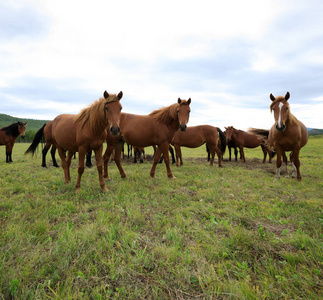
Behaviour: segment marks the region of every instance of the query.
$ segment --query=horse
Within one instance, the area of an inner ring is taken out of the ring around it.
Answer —
[[[220,128],[209,125],[201,125],[197,126],[187,127],[186,132],[178,131],[175,134],[173,139],[171,143],[175,148],[176,160],[176,166],[178,166],[180,161],[180,165],[183,165],[181,149],[182,146],[190,148],[197,148],[206,143],[209,149],[212,156],[211,159],[210,164],[212,167],[214,160],[215,152],[217,153],[218,159],[218,166],[222,168],[222,155],[225,151],[226,143],[224,134]],[[221,151],[218,146],[219,135],[221,143],[220,142]]]
[[[149,175],[154,178],[157,164],[162,154],[163,154],[168,178],[169,177],[175,179],[170,169],[168,149],[175,133],[179,128],[182,132],[186,130],[189,119],[191,98],[184,100],[178,98],[177,102],[169,106],[153,111],[148,115],[138,115],[126,113],[121,113],[120,124],[122,142],[139,147],[158,146],[154,157],[153,164]],[[115,146],[115,160],[122,178],[126,177],[121,165],[121,150],[122,146],[119,141]],[[113,147],[109,145],[109,141],[107,140],[108,146],[104,156],[104,177],[108,177],[108,164]]]
[[[31,144],[27,150],[26,149],[25,155],[29,153],[33,154],[34,155],[38,146],[41,141],[45,140],[45,145],[42,151],[42,162],[41,166],[45,168],[47,168],[46,159],[46,155],[51,147],[51,151],[50,151],[52,159],[53,165],[55,167],[59,167],[56,160],[55,155],[56,151],[56,147],[53,143],[52,134],[52,127],[53,121],[50,121],[45,124],[37,131]],[[92,167],[91,160],[91,152],[89,152],[86,156],[86,164],[88,167]]]
[[[304,124],[295,117],[290,111],[290,106],[288,102],[291,93],[287,92],[285,97],[281,96],[275,97],[270,93],[270,98],[272,102],[270,106],[270,112],[274,111],[274,116],[275,122],[269,131],[268,141],[269,145],[273,146],[277,154],[276,167],[276,179],[280,179],[280,168],[282,164],[281,157],[282,155],[286,168],[286,177],[290,177],[287,168],[287,162],[286,151],[291,151],[290,156],[290,160],[293,168],[292,177],[293,178],[297,177],[298,182],[302,180],[300,172],[300,164],[299,155],[300,149],[306,145],[308,140],[308,134],[307,129]]]
[[[255,148],[259,146],[261,146],[264,156],[263,161],[261,162],[265,163],[266,161],[267,152],[270,150],[266,147],[264,139],[254,134],[250,133],[240,130],[236,129],[232,126],[227,126],[229,127],[225,127],[226,131],[226,139],[228,144],[232,141],[233,141],[235,145],[239,148],[241,157],[241,161],[244,162],[246,161],[243,149],[244,147],[249,148]],[[270,152],[269,155],[269,163],[271,163],[272,156]]]
[[[109,94],[106,90],[100,99],[96,101],[87,108],[84,108],[78,115],[66,114],[59,115],[53,120],[52,129],[52,136],[54,145],[56,146],[60,157],[65,177],[65,184],[69,183],[71,179],[70,172],[71,159],[75,152],[79,152],[78,176],[75,187],[77,193],[80,189],[80,184],[82,175],[84,171],[84,160],[87,152],[94,150],[96,160],[100,186],[103,192],[107,191],[102,174],[102,157],[103,143],[106,139],[107,133],[107,126],[111,135],[118,135],[120,131],[119,125],[122,106],[121,107],[120,101],[123,95],[122,91],[118,94]],[[65,159],[65,150],[69,151]]]
[[[18,121],[18,122],[2,128],[0,130],[0,145],[5,145],[6,147],[6,163],[11,163],[12,161],[12,151],[14,144],[20,134],[23,139],[25,137],[25,133],[26,127],[27,122],[25,123]]]

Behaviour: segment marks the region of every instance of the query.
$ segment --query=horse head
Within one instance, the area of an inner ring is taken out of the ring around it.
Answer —
[[[177,113],[179,124],[179,129],[182,131],[186,131],[188,120],[189,122],[190,108],[191,98],[190,98],[186,101],[187,100],[182,100],[179,98],[178,97],[178,102]]]
[[[26,123],[21,123],[23,122],[18,121],[18,131],[22,138],[23,138],[25,137],[25,133],[27,121]]]
[[[282,132],[286,129],[286,121],[288,120],[290,112],[289,109],[289,105],[288,100],[290,97],[290,95],[288,91],[285,96],[285,97],[281,96],[275,97],[271,94],[270,93],[270,98],[272,102],[270,107],[271,111],[274,111],[275,126],[277,131]]]
[[[229,127],[225,127],[225,132],[226,140],[227,144],[231,142],[233,133],[234,131],[234,127],[232,126],[227,126]]]
[[[113,94],[109,94],[106,90],[103,95],[106,100],[107,100],[104,107],[105,111],[106,118],[109,124],[110,130],[111,135],[116,135],[120,133],[120,126],[119,126],[121,114],[122,106],[120,102],[120,101],[123,96],[122,90],[118,95]]]

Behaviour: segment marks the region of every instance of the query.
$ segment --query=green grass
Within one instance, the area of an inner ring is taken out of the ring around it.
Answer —
[[[80,193],[75,194],[75,183],[77,175],[77,161],[73,160],[71,169],[72,183],[65,186],[62,168],[53,168],[48,154],[48,169],[42,168],[40,155],[35,158],[23,155],[29,144],[16,144],[13,151],[13,164],[5,164],[4,146],[0,148],[0,299],[194,299],[321,299],[323,290],[322,249],[322,233],[323,217],[322,210],[323,188],[322,178],[323,136],[311,138],[300,154],[302,182],[282,176],[279,181],[275,182],[275,164],[261,164],[262,149],[245,149],[246,163],[224,161],[223,168],[210,167],[206,161],[205,146],[195,149],[182,148],[184,165],[178,168],[170,166],[177,180],[167,179],[165,165],[157,165],[156,180],[149,177],[151,162],[140,164],[122,163],[128,178],[121,179],[114,163],[109,164],[109,174],[112,181],[107,182],[108,193],[101,193],[96,168],[86,169],[83,176]]]

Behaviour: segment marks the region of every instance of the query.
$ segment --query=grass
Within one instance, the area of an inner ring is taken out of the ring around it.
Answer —
[[[323,136],[312,137],[301,153],[301,166],[302,182],[283,177],[275,182],[275,164],[261,164],[262,149],[245,149],[246,163],[224,161],[222,168],[208,166],[204,145],[197,149],[182,149],[184,165],[178,168],[170,166],[177,180],[167,179],[165,165],[157,165],[156,180],[149,177],[151,162],[141,164],[123,163],[127,178],[121,179],[114,163],[109,164],[109,174],[112,181],[107,183],[109,193],[101,193],[96,168],[86,169],[83,175],[80,194],[74,192],[77,173],[77,161],[73,161],[71,170],[72,184],[64,185],[62,168],[55,169],[49,162],[48,169],[41,168],[41,156],[34,158],[23,155],[29,144],[16,144],[13,153],[13,164],[5,164],[4,147],[0,148],[0,299],[194,299],[321,299],[323,292],[322,274],[322,232],[323,218],[322,211],[323,187],[322,178]]]

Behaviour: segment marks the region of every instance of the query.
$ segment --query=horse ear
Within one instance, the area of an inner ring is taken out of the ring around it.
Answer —
[[[290,93],[288,91],[285,96],[285,100],[287,101],[290,97]]]
[[[29,122],[25,122],[24,125],[25,125]]]
[[[191,98],[189,98],[187,102],[188,104],[189,106],[191,102]]]
[[[178,103],[180,104],[181,103],[181,99],[179,97],[178,99]]]
[[[106,91],[104,91],[103,95],[106,100],[109,96],[108,92]]]
[[[275,99],[275,98],[272,94],[271,92],[270,97],[270,98],[273,102]]]
[[[123,96],[123,92],[121,90],[120,93],[118,94],[118,98],[120,101]]]

